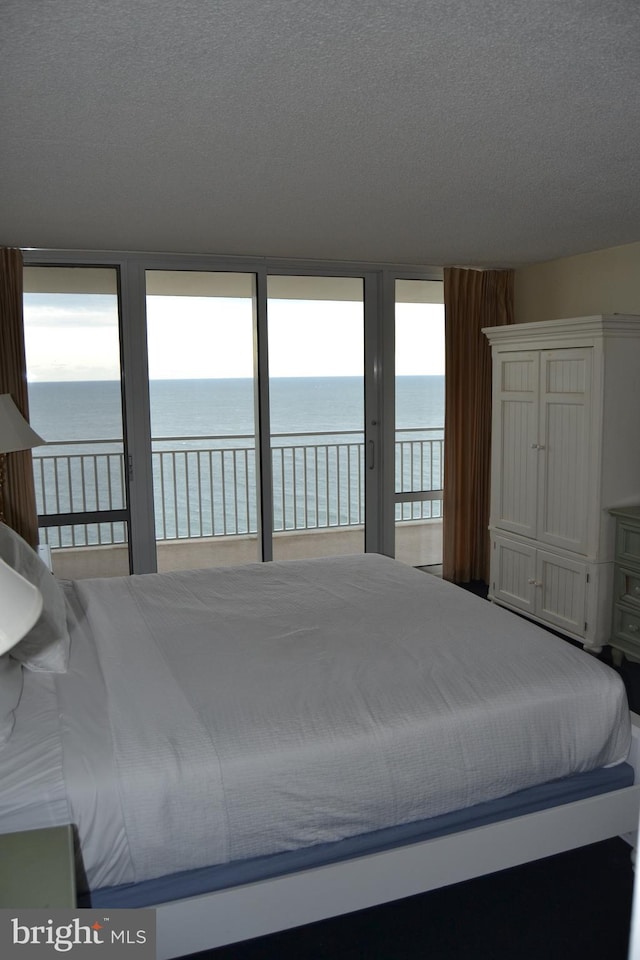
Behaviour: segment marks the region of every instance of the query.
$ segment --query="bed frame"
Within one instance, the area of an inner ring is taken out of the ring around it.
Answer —
[[[157,905],[157,960],[165,960],[295,927],[436,889],[621,835],[635,848],[640,806],[640,716],[632,714],[632,745],[628,760],[635,770],[635,783],[631,787],[464,831],[275,878]]]

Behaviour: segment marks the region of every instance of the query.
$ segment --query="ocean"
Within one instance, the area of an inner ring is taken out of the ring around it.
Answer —
[[[227,437],[251,435],[254,431],[253,384],[250,379],[219,379],[215,380],[157,380],[150,383],[152,437]],[[29,383],[30,422],[33,428],[48,442],[117,439],[122,437],[119,381],[60,381]],[[321,434],[330,431],[363,431],[363,382],[359,377],[322,378],[273,378],[270,383],[270,405],[272,432],[276,434],[306,433]],[[396,398],[396,429],[421,428],[442,428],[444,423],[444,376],[397,377]]]
[[[215,380],[159,380],[150,382],[155,516],[158,540],[256,532],[256,467],[254,443],[253,384],[250,379],[219,379]],[[274,530],[303,529],[362,523],[364,515],[363,383],[361,377],[271,379],[270,406],[273,443]],[[29,397],[31,425],[48,443],[33,451],[39,514],[124,508],[126,496],[122,460],[122,423],[119,381],[30,382]],[[441,489],[444,412],[444,376],[397,377],[396,396],[396,490]],[[54,545],[121,541],[127,537],[123,526],[100,524],[84,530],[65,528]],[[436,500],[398,506],[398,518],[415,519],[439,515]],[[347,432],[338,438],[327,434]]]

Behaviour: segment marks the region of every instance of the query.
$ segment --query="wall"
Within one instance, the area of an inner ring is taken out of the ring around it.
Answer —
[[[188,538],[171,541],[157,541],[158,571],[181,570],[246,563],[258,560],[256,536],[228,536],[211,538]],[[363,527],[354,525],[321,530],[303,530],[274,534],[274,554],[277,559],[293,559],[303,557],[335,556],[362,552]],[[126,545],[104,545],[97,546],[53,549],[48,562],[57,577],[63,579],[80,579],[84,577],[126,576],[129,572],[129,560]],[[440,566],[442,558],[442,519],[420,521],[404,521],[396,525],[396,557],[411,566]]]
[[[515,322],[530,322],[605,313],[621,313],[640,314],[640,242],[524,267],[515,271]]]

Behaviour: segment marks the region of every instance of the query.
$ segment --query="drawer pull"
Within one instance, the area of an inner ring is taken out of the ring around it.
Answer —
[[[634,623],[630,623],[626,628],[629,633],[636,633],[640,631],[640,626]]]
[[[537,580],[533,578],[529,578],[527,582],[528,582],[529,585],[532,585],[536,587],[540,587],[542,586],[542,582]]]
[[[633,593],[639,595],[640,595],[640,585],[636,585],[633,589]]]

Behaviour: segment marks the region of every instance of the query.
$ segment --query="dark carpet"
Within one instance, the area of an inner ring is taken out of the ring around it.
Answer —
[[[368,910],[199,954],[208,960],[626,960],[633,879],[629,848],[625,841],[615,839],[496,874]]]
[[[200,960],[408,960],[627,960],[633,877],[629,846],[622,839],[613,839],[499,873],[349,915],[198,954]],[[624,661],[619,670],[627,688],[631,709],[640,713],[640,665]],[[486,595],[486,584],[476,583],[464,585],[480,595]],[[610,662],[606,648],[602,658]]]

